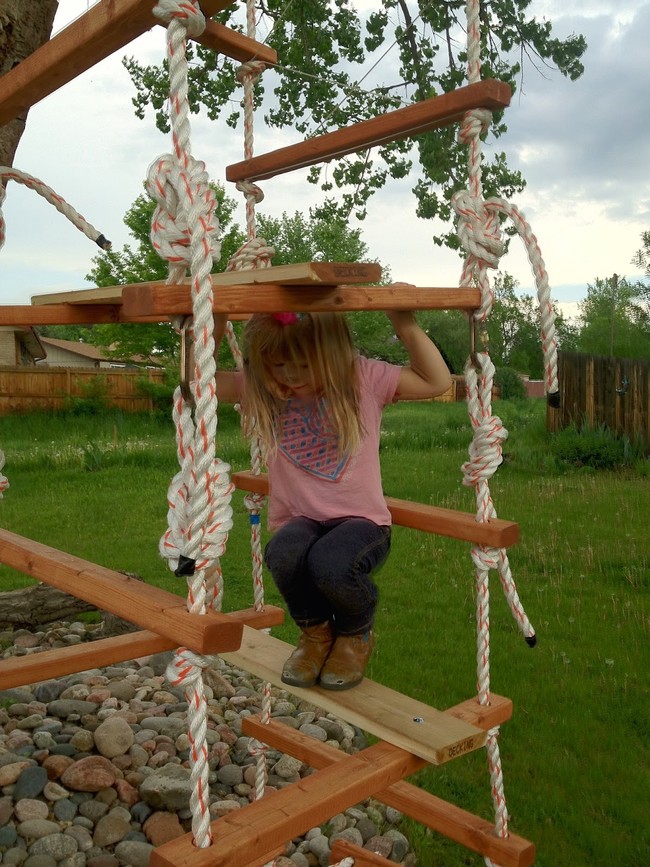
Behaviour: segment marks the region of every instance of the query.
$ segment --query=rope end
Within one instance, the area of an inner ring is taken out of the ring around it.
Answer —
[[[528,646],[532,648],[536,646],[537,642],[537,637],[535,633],[533,633],[533,634],[529,636],[525,636],[525,640]]]
[[[177,577],[189,577],[195,574],[196,561],[193,559],[181,554],[179,557],[177,567],[174,571],[174,575]]]
[[[100,234],[95,240],[95,243],[103,250],[110,250],[112,246],[112,242],[105,238],[104,234]]]
[[[559,408],[561,404],[560,403],[560,395],[559,391],[554,391],[556,392],[551,392],[547,394],[547,404],[552,408]]]

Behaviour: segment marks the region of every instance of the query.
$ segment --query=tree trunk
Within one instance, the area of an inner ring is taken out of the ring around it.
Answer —
[[[69,620],[82,612],[95,611],[96,607],[45,584],[38,584],[26,588],[0,593],[0,629],[13,628],[29,628],[59,620]]]
[[[0,0],[0,76],[12,69],[49,39],[59,0]],[[0,165],[12,166],[17,146],[25,128],[27,111],[0,128]]]

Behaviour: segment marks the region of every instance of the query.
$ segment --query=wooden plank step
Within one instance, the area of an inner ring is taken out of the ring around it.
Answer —
[[[49,585],[54,586],[95,606],[101,610],[110,612],[145,629],[155,624],[157,633],[201,654],[219,653],[224,650],[233,650],[239,647],[243,627],[246,622],[281,622],[282,610],[267,606],[262,615],[252,612],[239,619],[230,614],[222,614],[211,611],[203,615],[189,613],[182,598],[174,594],[70,554],[0,528],[0,562],[5,564]]]
[[[454,510],[390,497],[385,497],[394,524],[496,548],[505,548],[516,543],[519,535],[519,526],[514,522],[501,519],[494,519],[487,522],[477,522],[475,515]],[[256,493],[268,494],[269,486],[267,473],[256,475],[249,471],[232,473],[231,480],[238,489]]]
[[[402,283],[379,286],[343,285],[334,286],[316,285],[256,284],[254,292],[247,286],[220,287],[214,294],[213,310],[228,315],[286,311],[321,312],[325,311],[346,312],[363,310],[414,309],[456,309],[470,311],[480,307],[480,291],[473,288],[429,288],[405,287]],[[189,287],[141,284],[136,286],[125,287],[121,315],[124,321],[156,321],[173,316],[192,314],[192,301]]]
[[[506,839],[495,836],[493,824],[453,805],[405,781],[398,781],[382,791],[374,794],[376,798],[441,834],[473,851],[490,858],[502,867],[530,867],[535,861],[535,848],[532,843],[512,833]],[[294,729],[272,720],[269,724],[262,723],[258,715],[242,721],[245,734],[253,737],[304,762],[318,770],[343,760],[346,755],[336,748],[316,740]],[[468,713],[467,706],[472,705],[476,708],[475,723],[486,729],[505,721],[513,705],[508,699],[491,694],[492,708],[485,709],[474,699],[449,709],[447,714]]]
[[[291,687],[290,692],[381,738],[419,756],[432,764],[438,765],[483,746],[487,736],[482,729],[462,719],[455,718],[366,678],[352,690],[342,691],[325,690],[318,686],[308,689]],[[290,645],[265,633],[245,627],[239,650],[222,654],[226,661],[250,673],[283,689],[287,689],[280,677],[284,663],[294,648]]]
[[[194,846],[191,833],[155,848],[150,857],[151,867],[183,867],[190,865],[205,867],[247,867],[262,855],[275,852],[288,840],[307,831],[391,784],[415,772],[426,763],[403,750],[396,751],[386,744],[378,743],[353,756],[344,756],[343,760],[330,766],[243,808],[230,813],[211,824],[213,839],[211,847],[200,849]]]
[[[183,643],[147,630],[91,641],[82,644],[0,661],[0,689],[7,689],[16,686],[20,686],[93,668],[105,666],[176,648]],[[246,623],[257,629],[263,629],[283,623],[283,610],[273,606],[268,606],[261,613],[251,608],[232,612],[228,616],[239,623]]]
[[[154,0],[101,0],[19,64],[0,78],[0,126],[24,114],[27,109],[156,25],[162,24],[153,14]],[[240,34],[231,34],[221,25],[210,22],[201,36],[195,40],[224,53],[235,52],[232,56],[240,60],[257,58],[273,64],[277,61],[276,52]],[[233,0],[201,0],[201,8],[208,18],[232,4]]]
[[[26,685],[93,668],[99,668],[176,648],[178,644],[174,641],[147,630],[82,643],[78,645],[50,650],[19,657],[14,657],[0,661],[0,690]]]
[[[436,128],[449,125],[461,119],[466,112],[474,108],[503,109],[510,104],[511,90],[508,84],[495,80],[484,80],[353,125],[228,166],[226,170],[226,179],[233,182],[246,180],[259,181],[296,169],[302,168],[344,156],[350,153],[423,133]]]
[[[262,283],[266,284],[270,283],[287,285],[298,284],[317,284],[327,286],[335,286],[344,282],[355,284],[379,281],[382,273],[381,264],[371,263],[307,262],[276,266],[266,268],[217,273],[212,275],[212,283],[215,290],[220,287],[245,286]],[[86,289],[32,296],[31,301],[33,305],[68,304],[122,304],[124,292],[139,288],[164,289],[181,289],[185,292],[190,292],[190,278],[180,284],[168,284],[163,281],[156,281]]]

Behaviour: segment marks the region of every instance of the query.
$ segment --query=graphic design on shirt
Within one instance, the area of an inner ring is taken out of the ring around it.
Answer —
[[[334,482],[340,478],[349,462],[350,455],[339,455],[336,433],[328,423],[324,399],[322,397],[318,402],[306,404],[292,399],[288,401],[280,419],[280,434],[279,451],[296,466],[312,475]]]

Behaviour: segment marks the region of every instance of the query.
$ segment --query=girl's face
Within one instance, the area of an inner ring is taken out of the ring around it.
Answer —
[[[273,359],[269,365],[269,369],[274,381],[280,385],[283,391],[289,391],[289,396],[310,397],[315,393],[315,386],[312,373],[306,359]]]

